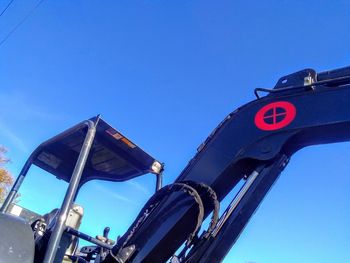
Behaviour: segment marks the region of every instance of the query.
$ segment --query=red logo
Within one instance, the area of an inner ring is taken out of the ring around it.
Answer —
[[[256,113],[255,118],[255,124],[259,129],[267,131],[271,131],[280,129],[285,127],[291,123],[294,119],[296,115],[296,109],[294,105],[289,102],[283,101],[271,103],[263,107]]]

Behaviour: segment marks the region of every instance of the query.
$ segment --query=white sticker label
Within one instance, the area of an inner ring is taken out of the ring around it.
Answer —
[[[15,205],[14,204],[10,212],[10,213],[16,216],[20,216],[21,213],[23,209],[22,208],[22,207]]]

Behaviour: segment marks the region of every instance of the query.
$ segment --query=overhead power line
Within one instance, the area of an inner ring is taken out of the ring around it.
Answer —
[[[16,32],[20,26],[22,26],[26,21],[39,7],[45,0],[41,0],[37,2],[37,3],[23,18],[15,25],[13,29],[9,31],[7,35],[0,41],[0,46],[2,46],[12,34]]]
[[[13,2],[15,0],[10,0],[4,9],[1,11],[0,16],[1,17],[7,10]]]

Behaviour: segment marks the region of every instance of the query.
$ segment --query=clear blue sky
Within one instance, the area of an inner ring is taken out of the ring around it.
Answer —
[[[15,176],[31,151],[42,141],[78,122],[98,113],[151,154],[166,164],[165,183],[171,183],[193,155],[196,148],[225,116],[239,106],[254,99],[253,89],[257,87],[272,87],[280,76],[309,67],[320,71],[350,65],[350,2],[305,0],[283,1],[162,1],[158,0],[120,1],[46,0],[37,10],[0,48],[0,144],[7,146],[12,163],[8,167]],[[306,148],[296,154],[245,230],[225,261],[236,263],[350,263],[350,208],[349,143]],[[78,200],[87,209],[82,230],[93,235],[101,233],[104,225],[112,227],[112,237],[124,233],[153,190],[154,177],[150,175],[124,184],[89,183],[84,187]],[[60,204],[64,183],[56,182],[36,169],[23,187],[21,204],[43,213]],[[0,19],[0,38],[4,37],[35,4],[34,0],[16,1]],[[0,0],[0,6],[4,7],[7,1]],[[99,204],[105,198],[109,200],[103,205]]]

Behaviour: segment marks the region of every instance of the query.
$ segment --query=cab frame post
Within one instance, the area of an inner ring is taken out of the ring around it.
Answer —
[[[69,213],[71,207],[77,192],[82,173],[84,169],[86,161],[90,152],[91,147],[93,143],[96,132],[96,124],[90,120],[85,123],[87,125],[88,129],[78,158],[70,180],[69,186],[59,212],[58,220],[54,228],[48,244],[48,247],[44,258],[43,263],[53,263],[55,259],[56,253],[60,243],[62,235],[66,228],[65,223]]]

